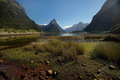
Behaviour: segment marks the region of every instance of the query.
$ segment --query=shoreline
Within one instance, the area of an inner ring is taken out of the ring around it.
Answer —
[[[36,35],[45,34],[42,32],[28,32],[24,33],[0,33],[0,37],[4,37],[15,36],[21,36],[32,35]]]

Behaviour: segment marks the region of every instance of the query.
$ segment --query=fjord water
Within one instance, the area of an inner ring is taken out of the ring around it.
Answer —
[[[41,35],[41,37],[54,36],[84,36],[86,34],[82,33],[50,33],[52,34],[47,34]]]

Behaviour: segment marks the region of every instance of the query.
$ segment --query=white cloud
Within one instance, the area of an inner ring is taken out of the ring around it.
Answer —
[[[49,24],[39,24],[41,25],[45,25],[45,26]]]
[[[73,26],[74,25],[70,25],[68,26],[64,26],[63,29],[65,29]]]

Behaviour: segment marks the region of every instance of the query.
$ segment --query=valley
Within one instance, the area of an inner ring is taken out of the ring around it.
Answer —
[[[85,2],[84,0],[55,0],[51,1],[47,0],[30,1],[24,0],[0,0],[0,80],[120,80],[120,0],[102,0],[98,1],[94,0],[89,2],[89,0]]]

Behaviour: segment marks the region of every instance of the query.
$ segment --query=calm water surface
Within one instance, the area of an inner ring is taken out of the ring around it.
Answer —
[[[55,34],[45,34],[40,37],[54,36],[84,36],[86,34],[78,33],[63,33],[59,34],[55,33],[57,34],[53,33]]]

